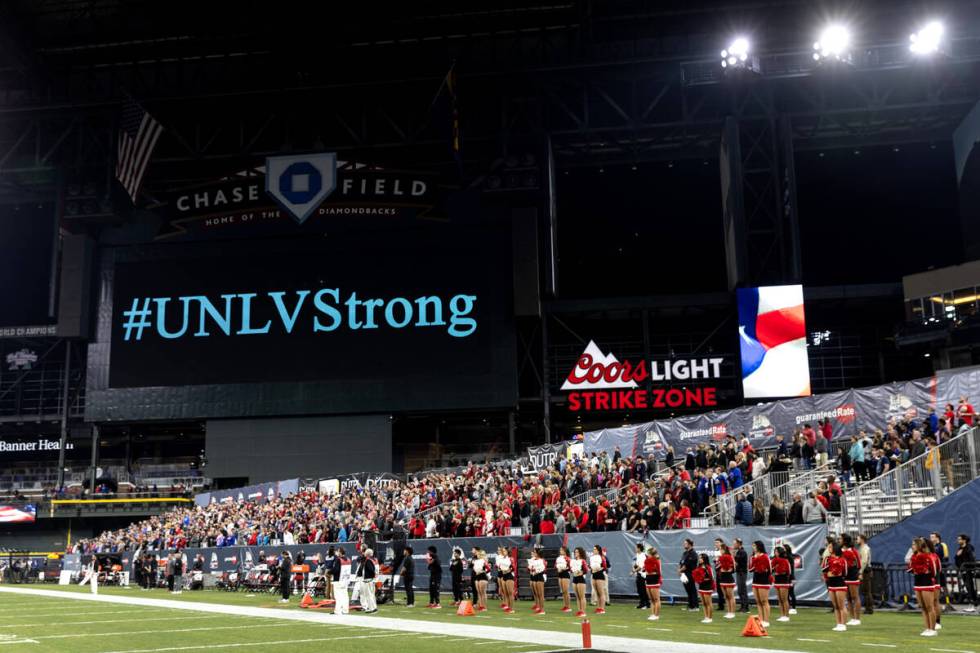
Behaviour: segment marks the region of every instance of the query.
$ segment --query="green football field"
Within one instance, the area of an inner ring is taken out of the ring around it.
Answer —
[[[194,610],[137,605],[131,601],[148,598],[197,603],[272,609],[286,615],[302,611],[295,600],[282,607],[272,595],[202,591],[173,596],[163,590],[142,591],[137,588],[101,588],[100,596],[129,597],[125,603],[109,603],[0,592],[0,653],[163,653],[171,651],[242,651],[346,650],[370,653],[439,653],[484,649],[514,653],[532,653],[573,648],[568,641],[579,641],[580,622],[551,604],[545,617],[530,614],[530,604],[522,601],[515,616],[501,613],[494,602],[488,614],[459,618],[449,605],[441,611],[382,604],[377,615],[364,615],[356,625],[329,623],[330,615],[316,623],[240,614],[215,614]],[[947,614],[939,637],[921,638],[922,622],[917,613],[876,613],[845,633],[832,632],[833,617],[821,608],[801,609],[789,624],[772,623],[768,638],[742,638],[744,615],[731,622],[717,617],[712,625],[700,624],[701,614],[665,606],[660,622],[647,622],[645,611],[635,610],[631,601],[612,605],[606,615],[590,615],[593,635],[663,641],[650,650],[672,650],[668,642],[688,642],[700,645],[747,647],[775,650],[858,653],[878,649],[940,653],[980,653],[980,617]],[[499,637],[480,637],[480,626],[512,629],[516,641],[501,641]],[[86,592],[86,587],[43,588],[67,592]],[[454,626],[434,634],[440,621]]]

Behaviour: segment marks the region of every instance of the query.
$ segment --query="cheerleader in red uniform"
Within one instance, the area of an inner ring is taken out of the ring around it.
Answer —
[[[594,612],[597,614],[605,614],[606,589],[608,562],[601,546],[595,545],[588,561],[592,576],[592,583],[593,595],[597,600],[598,606]]]
[[[840,535],[840,543],[843,556],[848,566],[845,581],[847,588],[847,599],[849,618],[846,625],[851,626],[861,626],[861,605],[859,593],[861,578],[861,561],[859,552],[854,548],[851,536],[845,533]]]
[[[645,574],[645,586],[650,604],[650,615],[647,620],[654,621],[659,620],[661,605],[660,590],[662,583],[660,556],[656,548],[651,547],[647,549],[643,567]]]
[[[774,579],[773,585],[776,590],[781,616],[776,620],[780,622],[786,622],[790,621],[789,614],[789,593],[792,586],[791,574],[792,570],[792,564],[782,546],[777,546],[774,550],[774,555],[771,561],[772,571]]]
[[[708,624],[712,623],[713,607],[713,597],[715,589],[711,564],[707,555],[703,553],[699,557],[699,563],[692,573],[693,580],[697,587],[703,608],[705,617],[700,623]]]
[[[545,615],[544,604],[544,588],[546,564],[542,556],[539,548],[535,547],[532,552],[532,556],[528,561],[528,566],[530,582],[530,587],[532,592],[534,605],[532,610],[535,615]]]
[[[572,578],[572,585],[574,589],[576,597],[577,607],[576,617],[583,617],[586,615],[585,611],[586,599],[585,584],[586,586],[585,576],[588,570],[587,556],[585,550],[581,547],[577,547],[574,552],[574,556],[570,564],[570,570]]]
[[[847,589],[845,581],[847,572],[847,562],[843,557],[840,545],[836,542],[828,545],[830,551],[824,561],[822,569],[826,582],[836,619],[836,625],[833,631],[842,632],[847,630],[846,624],[847,612],[845,596]]]
[[[763,542],[756,540],[753,544],[753,553],[749,565],[749,569],[753,574],[752,583],[760,620],[764,628],[768,628],[770,615],[769,594],[772,580],[771,576],[772,572],[770,559],[766,552]]]
[[[717,545],[719,552],[719,556],[717,562],[717,572],[718,584],[722,591],[725,600],[726,610],[725,619],[734,619],[735,615],[735,604],[734,589],[736,585],[734,576],[735,568],[735,562],[730,550],[729,546],[720,540],[716,540]]]
[[[925,629],[920,635],[928,637],[937,636],[936,623],[936,617],[938,613],[938,606],[936,584],[936,574],[938,570],[933,557],[933,551],[929,540],[922,538],[915,538],[912,543],[912,555],[909,561],[908,572],[913,574],[916,598],[923,616]]]
[[[510,556],[510,553],[506,547],[498,547],[495,563],[497,570],[498,590],[502,603],[502,608],[505,612],[514,613],[515,584],[513,569],[513,562]]]
[[[561,610],[564,613],[571,613],[569,593],[571,581],[570,565],[571,561],[568,548],[563,546],[559,549],[559,554],[555,561],[555,565],[563,606]]]

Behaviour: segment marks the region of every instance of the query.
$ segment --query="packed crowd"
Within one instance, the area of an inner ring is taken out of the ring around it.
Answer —
[[[845,446],[837,444],[836,470],[830,466],[832,431],[830,420],[803,426],[789,438],[777,435],[775,450],[758,453],[744,434],[688,448],[681,458],[668,446],[665,459],[601,452],[558,459],[550,466],[535,470],[514,461],[476,465],[413,476],[404,481],[389,481],[352,492],[326,495],[310,489],[268,502],[229,502],[178,509],[75,544],[76,551],[97,552],[144,549],[155,550],[203,546],[298,544],[357,541],[365,530],[381,533],[406,532],[409,538],[488,536],[512,533],[539,534],[624,530],[641,531],[689,527],[691,520],[715,511],[720,497],[735,492],[735,521],[749,525],[815,523],[839,509],[840,497],[850,483],[874,477],[954,435],[953,428],[972,424],[972,415],[948,406],[943,418],[932,412],[923,419],[891,419],[883,430],[855,435]],[[806,497],[797,495],[788,507],[777,497],[767,506],[742,487],[768,473],[821,467],[827,465],[828,475]]]

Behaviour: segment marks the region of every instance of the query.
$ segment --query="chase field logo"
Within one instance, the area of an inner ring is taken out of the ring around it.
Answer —
[[[266,162],[266,192],[290,215],[301,225],[334,190],[337,182],[336,155],[332,153],[267,157]]]

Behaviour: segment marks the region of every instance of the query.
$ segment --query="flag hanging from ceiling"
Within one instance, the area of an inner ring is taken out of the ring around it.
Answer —
[[[811,394],[806,338],[803,292],[801,285],[789,285],[737,289],[743,393],[745,398],[807,396]]]
[[[134,203],[141,187],[145,172],[159,137],[163,130],[162,125],[147,112],[136,101],[128,100],[123,108],[118,139],[116,177]]]

